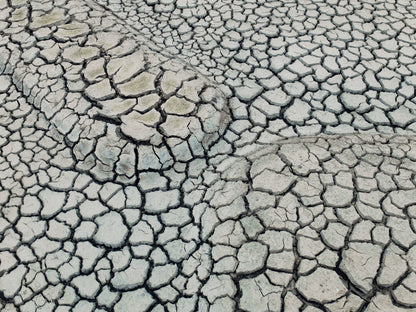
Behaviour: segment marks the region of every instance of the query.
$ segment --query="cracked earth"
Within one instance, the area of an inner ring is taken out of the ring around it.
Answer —
[[[284,0],[200,0],[0,0],[0,310],[9,312],[58,311],[89,312],[286,311],[395,312],[416,311],[416,5],[410,0]]]

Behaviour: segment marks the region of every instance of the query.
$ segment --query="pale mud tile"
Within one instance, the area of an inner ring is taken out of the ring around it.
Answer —
[[[59,8],[55,8],[50,12],[45,14],[41,14],[34,16],[31,22],[29,27],[33,30],[36,30],[40,28],[54,26],[62,24],[65,24],[69,19],[70,18],[68,14],[66,14],[66,10]]]
[[[94,57],[99,55],[99,49],[96,47],[87,46],[85,47],[75,46],[71,46],[66,48],[65,48],[62,53],[62,57],[66,60],[72,63],[77,64],[82,64],[83,62],[88,60]]]
[[[309,300],[314,302],[325,303],[333,301],[345,295],[348,291],[341,279],[334,271],[327,269],[323,268],[319,268],[311,274],[306,276],[302,276],[297,280],[296,285],[296,289],[304,296]]]
[[[117,87],[121,95],[129,97],[135,97],[146,93],[155,89],[155,80],[156,76],[153,74],[147,72],[143,72],[130,80],[130,81],[120,84]]]

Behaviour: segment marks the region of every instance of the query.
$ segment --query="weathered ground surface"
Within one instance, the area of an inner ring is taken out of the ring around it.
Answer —
[[[416,311],[416,6],[409,0],[322,1],[149,1],[88,0],[68,1],[0,0],[0,311],[137,311],[308,311]]]

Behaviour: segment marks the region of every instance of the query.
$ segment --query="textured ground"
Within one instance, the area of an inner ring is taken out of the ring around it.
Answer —
[[[118,312],[163,311],[308,311],[416,311],[416,4],[406,0],[310,1],[181,1],[0,0],[0,311],[114,311]]]

